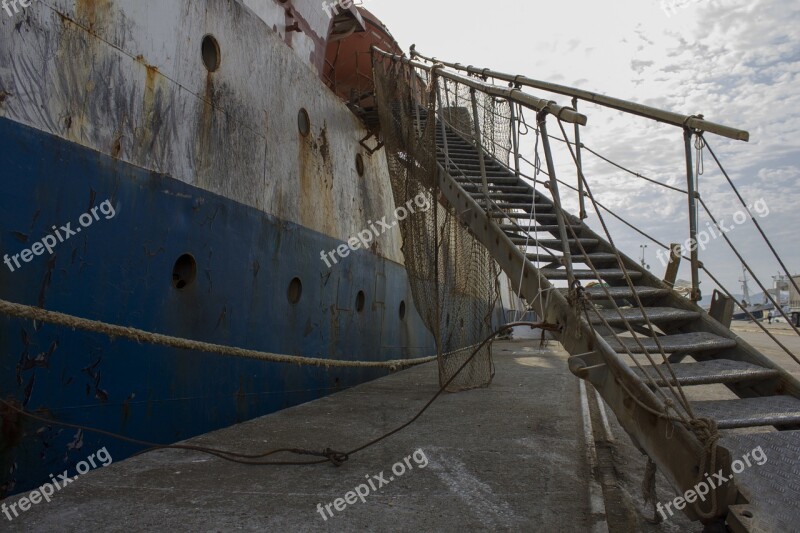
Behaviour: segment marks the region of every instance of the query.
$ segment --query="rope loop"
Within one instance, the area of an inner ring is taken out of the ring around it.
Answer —
[[[334,466],[338,467],[340,466],[349,459],[349,455],[347,453],[335,451],[330,448],[327,448],[323,451],[322,456],[328,459]]]

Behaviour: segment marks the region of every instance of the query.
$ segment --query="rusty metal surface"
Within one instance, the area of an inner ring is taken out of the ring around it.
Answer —
[[[326,89],[295,36],[294,48],[286,45],[280,34],[243,4],[219,0],[159,2],[152,0],[57,0],[52,9],[45,1],[32,3],[19,22],[0,16],[0,87],[6,94],[0,115],[77,143],[149,170],[164,173],[183,181],[343,241],[394,209],[383,152],[364,157],[366,178],[357,178],[354,156],[363,150],[357,141],[368,133],[337,96]],[[208,73],[201,60],[200,43],[205,34],[213,34],[220,44],[222,61],[219,70]],[[402,265],[399,232],[394,228],[381,237],[380,255]],[[296,130],[296,114],[301,107],[309,110],[313,138],[303,139]],[[302,9],[325,16],[320,6],[306,0]],[[278,15],[271,7],[253,7],[264,17]]]

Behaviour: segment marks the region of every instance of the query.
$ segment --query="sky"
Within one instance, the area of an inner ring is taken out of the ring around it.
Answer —
[[[576,0],[569,2],[506,0],[487,2],[439,0],[365,0],[362,4],[383,20],[405,51],[413,43],[425,55],[580,88],[685,114],[703,114],[707,120],[750,131],[749,144],[707,134],[707,139],[792,274],[800,274],[800,251],[797,245],[800,216],[800,4],[795,0],[615,0],[611,2]],[[582,129],[582,141],[593,150],[649,178],[685,189],[686,181],[682,128],[657,123],[581,102],[579,110],[588,116],[588,126]],[[585,175],[598,201],[664,243],[683,242],[688,238],[688,197],[638,179],[586,154]],[[737,225],[732,218],[742,209],[713,160],[706,154],[698,189],[715,217],[731,229],[727,234],[768,289],[780,266],[749,220]],[[741,264],[722,238],[711,238],[699,257],[732,293],[740,293]],[[665,269],[655,254],[657,247],[622,224],[608,222],[617,247],[638,260],[646,243],[645,261],[659,277]],[[574,167],[559,165],[559,178],[576,184]],[[530,89],[531,93],[569,106],[569,98]],[[565,206],[575,211],[576,194],[562,189]],[[701,273],[703,295],[710,295],[715,286]],[[533,155],[533,139],[523,138],[523,152]],[[600,233],[597,214],[591,213],[588,223]],[[690,280],[690,271],[684,261],[679,277]],[[701,210],[699,228],[706,228],[709,220]],[[755,282],[750,283],[751,294],[760,292]],[[559,129],[551,122],[551,135]]]

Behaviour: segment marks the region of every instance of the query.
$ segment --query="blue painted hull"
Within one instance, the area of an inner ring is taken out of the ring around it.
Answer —
[[[56,247],[53,256],[39,255],[14,270],[0,264],[0,298],[83,317],[186,338],[283,354],[368,360],[422,357],[435,353],[434,342],[415,309],[403,266],[359,250],[329,270],[320,259],[320,251],[334,249],[341,242],[165,176],[152,173],[6,119],[0,119],[0,254],[13,256],[69,221],[75,230],[80,215],[108,198],[116,209],[113,219],[103,217]],[[105,336],[0,316],[0,395],[60,421],[91,426],[145,440],[169,443],[305,402],[386,374],[378,370],[323,369],[266,363],[109,339]],[[0,496],[33,488],[105,445],[116,461],[140,449],[110,438],[39,424],[2,411],[0,435]],[[197,262],[197,280],[180,291],[171,284],[174,262],[188,252]],[[288,303],[287,288],[294,277],[302,280],[302,296],[297,304]],[[355,311],[357,292],[365,293],[364,311]],[[400,302],[405,302],[405,319],[399,317]],[[82,439],[82,447],[71,449],[69,444]]]

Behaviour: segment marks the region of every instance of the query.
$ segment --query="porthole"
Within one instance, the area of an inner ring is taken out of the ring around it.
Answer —
[[[356,169],[359,177],[363,177],[365,172],[365,169],[363,157],[361,153],[357,153],[355,161],[356,165]]]
[[[302,293],[302,283],[299,278],[295,278],[291,280],[288,288],[287,295],[288,301],[292,304],[296,304],[300,301]]]
[[[298,114],[298,128],[301,135],[305,137],[310,134],[311,126],[309,114],[305,108],[301,108]]]
[[[405,301],[401,301],[400,303],[399,310],[399,317],[401,321],[405,319],[406,311],[406,306]]]
[[[195,258],[190,254],[182,254],[177,260],[174,265],[172,275],[172,283],[175,288],[181,290],[189,286],[195,281],[197,273],[197,267]]]
[[[219,68],[221,60],[221,55],[218,41],[211,35],[206,35],[203,39],[201,47],[203,63],[209,72],[214,72]]]
[[[364,310],[365,304],[365,295],[363,291],[359,291],[357,294],[356,301],[356,311],[360,313]]]

